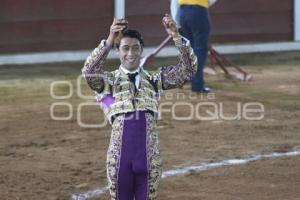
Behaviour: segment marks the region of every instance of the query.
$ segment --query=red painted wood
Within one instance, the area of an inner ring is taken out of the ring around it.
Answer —
[[[100,40],[107,37],[114,14],[114,0],[53,0],[49,1],[33,0],[22,1],[18,0],[1,0],[0,11],[0,54],[27,52],[92,49],[97,45]],[[219,0],[214,6],[210,8],[212,27],[212,33],[211,42],[216,43],[280,41],[293,40],[293,0]],[[129,27],[139,30],[144,37],[146,46],[157,46],[167,35],[161,23],[161,20],[164,14],[169,12],[169,0],[141,0],[137,1],[131,0],[126,0],[126,17],[129,21]]]
[[[113,1],[95,0],[83,1],[85,0],[53,0],[49,1],[31,0],[24,1],[10,0],[2,0],[0,10],[0,53],[4,54],[11,53],[16,53],[32,51],[45,51],[68,50],[89,49],[95,47],[101,38],[106,38],[111,23],[113,19]]]

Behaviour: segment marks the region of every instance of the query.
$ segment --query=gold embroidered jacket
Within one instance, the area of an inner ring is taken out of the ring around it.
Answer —
[[[100,44],[91,54],[87,59],[82,70],[83,75],[91,89],[95,91],[97,101],[99,102],[109,121],[112,122],[112,117],[118,114],[135,111],[136,110],[148,110],[158,114],[158,104],[160,93],[164,90],[180,87],[186,82],[191,80],[197,69],[197,59],[187,39],[181,38],[174,39],[175,45],[179,53],[179,62],[177,65],[163,66],[153,73],[151,73],[140,67],[139,72],[140,77],[137,92],[134,92],[134,85],[129,80],[128,76],[120,68],[112,72],[104,71],[104,63],[111,48],[106,46],[105,40],[102,40]]]

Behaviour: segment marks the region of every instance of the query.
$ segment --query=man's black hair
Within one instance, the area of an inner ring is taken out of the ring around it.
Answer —
[[[137,39],[140,43],[143,48],[144,44],[144,41],[140,33],[136,30],[130,29],[126,29],[128,30],[124,30],[122,33],[121,37],[119,41],[115,43],[116,48],[119,48],[121,39],[125,37],[133,38]]]

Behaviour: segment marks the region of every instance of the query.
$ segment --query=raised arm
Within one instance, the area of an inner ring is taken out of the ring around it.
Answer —
[[[110,47],[106,46],[106,41],[102,40],[99,46],[93,50],[93,52],[89,55],[84,64],[84,66],[82,69],[82,73],[91,89],[99,93],[103,92],[104,86],[104,69],[103,71],[104,61],[105,61],[110,50]]]
[[[190,81],[195,74],[197,69],[197,58],[192,49],[190,45],[189,41],[180,36],[176,27],[176,24],[172,18],[168,15],[166,15],[163,20],[164,25],[168,34],[172,36],[174,42],[177,49],[179,53],[179,63],[176,65],[166,66],[161,68],[162,89],[165,90],[181,87],[185,82]]]
[[[82,69],[82,73],[91,89],[99,93],[100,93],[104,90],[106,72],[104,72],[103,67],[104,67],[104,63],[108,55],[110,50],[113,46],[114,42],[117,37],[119,32],[123,30],[127,25],[127,21],[124,19],[114,19],[114,20],[110,28],[110,33],[107,39],[108,40],[102,40],[99,46],[93,50],[93,52],[89,55],[84,64],[84,66]]]

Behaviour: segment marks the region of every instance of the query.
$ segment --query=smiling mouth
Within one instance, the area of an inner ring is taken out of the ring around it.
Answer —
[[[137,59],[135,58],[126,59],[130,62],[133,62]]]

